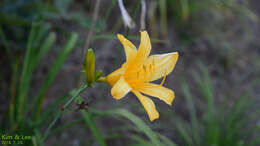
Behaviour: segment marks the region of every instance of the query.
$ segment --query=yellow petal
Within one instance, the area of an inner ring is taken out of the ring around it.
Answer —
[[[175,52],[171,53],[163,54],[159,55],[155,55],[149,56],[147,60],[145,61],[144,65],[147,66],[152,66],[152,76],[151,81],[153,81],[159,79],[168,74],[172,71],[178,59],[178,52]]]
[[[125,80],[123,76],[120,77],[120,78],[113,87],[111,91],[111,93],[113,97],[113,98],[117,99],[121,99],[122,98],[130,91],[131,91],[131,87],[129,85]]]
[[[123,73],[123,69],[121,68],[118,69],[108,75],[106,78],[107,84],[108,82],[111,86],[115,86],[113,85],[119,80]]]
[[[143,84],[138,84],[135,89],[145,94],[155,97],[159,98],[159,99],[164,101],[166,103],[170,105],[172,105],[172,103],[174,99],[175,96],[173,91],[172,90],[162,86],[156,84],[150,83],[141,83]]]
[[[122,35],[118,34],[117,36],[120,41],[122,44],[124,48],[126,56],[126,62],[128,62],[132,60],[136,57],[137,51],[136,47],[128,40]]]
[[[150,121],[152,121],[158,118],[159,118],[159,114],[157,110],[156,109],[154,102],[149,98],[145,96],[143,96],[140,92],[136,91],[133,91],[133,92],[138,98],[141,103],[144,107],[146,111],[148,114]]]
[[[128,64],[124,63],[121,68],[118,69],[111,73],[105,77],[105,82],[109,83],[111,86],[115,86],[114,85],[120,78],[124,73],[127,65]]]
[[[139,47],[135,58],[131,64],[129,65],[127,70],[135,70],[141,67],[142,67],[142,66],[149,55],[151,50],[151,44],[149,36],[147,32],[145,31],[141,31],[141,38],[140,45]]]
[[[148,31],[141,31],[141,38],[140,45],[138,49],[137,55],[137,59],[142,60],[147,60],[145,59],[149,56],[151,49],[151,44],[149,36],[147,32]]]

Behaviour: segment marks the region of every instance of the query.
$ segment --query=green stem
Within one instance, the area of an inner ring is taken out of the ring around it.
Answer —
[[[64,107],[63,105],[64,111],[71,103],[73,101],[88,87],[87,84],[84,83],[74,94],[64,105]],[[57,114],[51,123],[48,127],[44,134],[43,139],[43,141],[48,137],[51,129],[60,117],[61,115],[61,111],[60,112],[59,110]]]
[[[57,121],[61,115],[61,111],[58,111],[57,115],[55,117],[51,123],[48,127],[44,134],[42,141],[43,141],[47,138],[49,134],[51,129]]]
[[[87,84],[84,83],[76,92],[74,95],[73,97],[72,95],[72,97],[68,102],[64,104],[64,109],[70,104],[71,104],[72,101],[77,97],[88,87]]]

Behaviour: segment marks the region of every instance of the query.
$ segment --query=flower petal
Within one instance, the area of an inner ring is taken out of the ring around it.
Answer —
[[[120,78],[125,72],[125,71],[127,64],[125,63],[123,64],[122,64],[121,68],[118,69],[106,76],[106,82],[110,84],[111,86],[115,86],[114,85]]]
[[[155,97],[159,98],[159,99],[164,101],[166,103],[170,105],[172,105],[172,103],[175,97],[174,92],[172,90],[162,86],[156,84],[150,83],[141,83],[143,84],[138,84],[136,88],[135,89],[145,94]]]
[[[152,65],[152,76],[151,81],[153,81],[159,79],[168,74],[172,71],[178,59],[178,52],[175,52],[171,53],[163,54],[159,55],[155,55],[149,56],[147,60],[145,61],[144,65],[147,66]]]
[[[118,34],[117,36],[120,41],[122,44],[124,48],[126,56],[126,62],[128,62],[132,60],[136,57],[137,51],[136,47],[128,40],[122,35]]]
[[[106,75],[106,79],[107,83],[108,83],[112,86],[114,86],[115,83],[119,80],[123,73],[123,69],[121,68],[118,69],[111,73],[107,76]]]
[[[158,111],[157,111],[154,103],[151,99],[147,97],[142,95],[141,93],[137,91],[133,91],[133,92],[137,97],[141,103],[144,107],[146,111],[148,114],[150,121],[152,121],[158,118],[159,118],[159,114]]]
[[[121,99],[122,98],[130,91],[131,91],[131,87],[129,85],[125,80],[123,76],[120,77],[120,78],[113,87],[111,91],[111,96],[112,94],[113,98],[117,99]]]
[[[147,32],[148,31],[141,31],[141,37],[140,46],[139,46],[137,54],[138,54],[137,57],[137,59],[142,60],[147,60],[145,59],[149,56],[151,49],[151,44],[149,36]]]
[[[142,66],[149,55],[151,50],[151,44],[149,36],[147,32],[145,31],[141,31],[141,38],[140,45],[139,47],[135,58],[128,67],[127,70],[135,70],[141,67],[142,67]]]

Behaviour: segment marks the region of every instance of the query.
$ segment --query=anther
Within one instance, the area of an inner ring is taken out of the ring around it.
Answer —
[[[166,79],[167,71],[166,69],[165,72],[165,73],[162,81],[160,85],[161,86],[162,86]]]
[[[146,73],[146,68],[144,64],[143,67],[143,68]]]

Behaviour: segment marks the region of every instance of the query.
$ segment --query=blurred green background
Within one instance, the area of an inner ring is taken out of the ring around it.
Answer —
[[[139,31],[141,27],[141,0],[123,0],[124,4],[136,27],[131,29],[124,26],[117,0],[0,0],[0,63],[1,67],[0,78],[0,122],[1,145],[7,145],[2,135],[11,135],[30,136],[29,140],[21,140],[20,144],[11,145],[35,145],[94,146],[98,145],[119,146],[151,146],[155,145],[164,146],[249,146],[260,145],[259,107],[260,103],[260,27],[259,23],[260,9],[260,1],[254,0],[146,0],[146,9],[145,28],[150,35],[152,42],[152,54],[158,54],[178,51],[180,56],[173,72],[167,76],[165,86],[174,90],[175,94],[175,99],[172,107],[152,97],[160,114],[160,118],[154,122],[150,122],[142,106],[134,95],[129,94],[121,100],[115,101],[110,94],[111,87],[101,83],[94,84],[93,88],[88,89],[63,111],[62,107],[70,97],[77,94],[79,85],[84,78],[82,72],[82,64],[84,48],[93,48],[96,58],[96,68],[102,70],[105,76],[121,66],[125,58],[123,49],[115,34],[122,34],[139,46]],[[82,101],[88,102],[88,113],[84,110],[77,110],[77,104]]]

